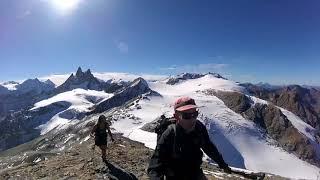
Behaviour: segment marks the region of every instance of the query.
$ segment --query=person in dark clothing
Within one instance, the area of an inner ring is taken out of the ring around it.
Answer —
[[[104,161],[106,160],[107,139],[109,133],[110,136],[112,141],[114,141],[114,139],[111,132],[109,125],[106,120],[106,118],[104,115],[100,115],[97,123],[93,128],[90,135],[95,137],[95,145],[97,145],[101,150],[103,162]],[[107,133],[108,130],[108,135]]]
[[[201,167],[203,154],[201,149],[222,168],[226,172],[230,174],[231,170],[214,144],[210,141],[208,133],[205,126],[199,121],[197,119],[198,114],[197,107],[194,100],[188,97],[183,97],[176,100],[174,108],[175,112],[174,116],[177,121],[177,124],[171,124],[164,132],[157,143],[157,145],[148,167],[148,174],[151,180],[160,180],[166,177],[166,180],[205,180],[207,179],[203,173]]]

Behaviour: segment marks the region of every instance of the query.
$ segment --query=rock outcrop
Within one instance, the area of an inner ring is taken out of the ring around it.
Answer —
[[[96,113],[100,113],[115,107],[123,105],[124,103],[129,101],[130,100],[142,95],[145,94],[156,96],[160,96],[160,94],[150,89],[147,82],[142,78],[137,78],[126,87],[118,90],[119,91],[116,91],[114,96],[100,103],[95,106],[93,111],[88,114]]]

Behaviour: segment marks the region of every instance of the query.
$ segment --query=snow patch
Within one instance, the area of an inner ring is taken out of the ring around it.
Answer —
[[[66,139],[63,144],[67,143],[71,138],[75,136],[74,134],[69,134],[69,135]]]
[[[83,139],[83,140],[78,143],[81,144],[84,142],[85,142],[90,139],[91,136],[89,135],[87,136]]]
[[[56,87],[61,85],[67,80],[71,73],[69,74],[55,75],[51,75],[38,78],[39,80],[44,81],[48,80],[48,79],[53,82],[56,86]]]
[[[37,163],[41,161],[41,157],[40,159],[39,157],[32,162]]]
[[[270,102],[261,99],[253,96],[248,96],[247,94],[247,98],[248,97],[253,101],[253,105],[258,104],[264,104],[268,105],[269,103]]]
[[[124,148],[127,146],[120,144],[117,145]]]
[[[62,93],[59,94],[55,96],[45,100],[43,100],[35,104],[33,108],[29,110],[33,110],[42,107],[47,106],[56,102],[68,102],[72,104],[72,106],[77,107],[82,110],[92,106],[94,103],[89,101],[94,99],[91,97],[95,97],[97,102],[94,102],[97,103],[113,96],[113,94],[106,93],[103,91],[88,90],[80,89],[74,89],[74,90]]]
[[[71,121],[71,120],[66,119],[59,117],[59,114],[56,115],[46,123],[41,125],[35,128],[40,130],[40,134],[43,135],[56,128],[59,129],[63,129],[68,125],[72,124]]]
[[[234,91],[243,92],[246,90],[245,89],[234,82],[227,80],[219,78],[217,78],[212,75],[208,74],[203,77],[195,79],[190,79],[174,85],[169,85],[162,81],[153,82],[149,82],[149,87],[153,90],[160,93],[162,95],[175,96],[179,96],[187,94],[191,94],[200,91],[211,89],[226,91]]]
[[[297,130],[304,135],[310,139],[310,140],[315,141],[316,141],[315,137],[316,131],[316,129],[311,126],[303,121],[303,120],[291,112],[283,108],[279,107],[278,107],[282,112],[288,119]]]
[[[17,90],[16,86],[20,84],[12,83],[5,83],[0,85],[6,88],[11,91],[13,91]]]

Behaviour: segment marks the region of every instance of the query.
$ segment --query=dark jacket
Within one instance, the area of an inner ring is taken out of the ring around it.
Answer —
[[[203,154],[201,149],[213,160],[218,163],[219,167],[223,168],[228,166],[224,161],[221,155],[218,151],[216,147],[210,140],[205,126],[201,122],[197,120],[195,128],[192,132],[186,133],[182,127],[178,124],[170,125],[160,138],[157,144],[156,148],[152,157],[149,164],[148,170],[148,174],[151,180],[161,179],[165,174],[166,178],[179,180],[180,179],[186,180],[187,179],[196,179],[202,172],[200,167],[202,163],[202,158]]]

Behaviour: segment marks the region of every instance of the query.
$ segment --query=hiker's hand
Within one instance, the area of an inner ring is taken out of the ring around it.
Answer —
[[[223,168],[223,171],[226,173],[231,174],[232,171],[230,167],[228,166],[227,166]]]

